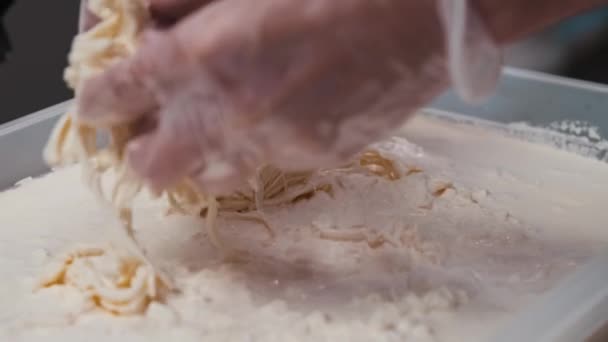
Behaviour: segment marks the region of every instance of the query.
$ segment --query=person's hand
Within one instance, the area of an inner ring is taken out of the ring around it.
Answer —
[[[445,88],[448,83],[442,30],[435,1],[403,0],[217,0],[212,2],[199,0],[150,0],[153,15],[176,24],[146,32],[136,56],[114,66],[103,74],[88,81],[79,93],[80,119],[88,123],[110,125],[142,120],[152,123],[151,128],[128,145],[128,159],[135,171],[157,189],[163,188],[186,176],[198,181],[203,191],[221,194],[231,190],[263,163],[270,163],[287,170],[329,167],[344,161],[373,141],[383,137],[402,124],[405,118]]]

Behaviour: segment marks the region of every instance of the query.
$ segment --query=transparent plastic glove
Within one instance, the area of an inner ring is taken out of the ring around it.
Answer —
[[[442,25],[437,1],[393,0],[380,1],[358,0],[217,0],[190,13],[167,30],[147,32],[136,56],[115,66],[100,76],[89,81],[80,92],[81,121],[110,125],[142,120],[153,123],[153,127],[131,142],[128,148],[128,159],[134,169],[154,187],[163,188],[185,176],[196,179],[204,191],[218,193],[230,191],[262,164],[271,163],[286,170],[328,167],[342,163],[370,143],[389,134],[417,109],[446,88],[449,82]]]
[[[448,63],[452,85],[461,98],[470,103],[476,104],[482,101],[492,93],[499,77],[502,64],[502,51],[490,35],[484,24],[468,0],[439,0],[440,13],[446,37],[446,43],[448,54]]]

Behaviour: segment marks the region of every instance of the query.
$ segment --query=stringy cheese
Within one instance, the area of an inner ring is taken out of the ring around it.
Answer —
[[[82,292],[91,304],[118,315],[134,314],[142,312],[152,300],[158,300],[161,296],[161,285],[154,269],[137,258],[110,247],[102,248],[94,246],[81,246],[59,258],[58,262],[49,266],[47,273],[41,278],[39,286],[44,289],[54,286],[70,286]]]

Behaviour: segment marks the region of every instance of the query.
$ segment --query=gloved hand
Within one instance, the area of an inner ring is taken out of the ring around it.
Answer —
[[[270,163],[287,170],[327,167],[341,163],[373,141],[386,136],[418,108],[426,103],[449,85],[448,65],[462,63],[469,30],[463,16],[452,9],[441,11],[437,2],[413,0],[217,0],[212,2],[199,0],[150,0],[154,16],[172,19],[176,24],[163,29],[152,29],[144,34],[141,47],[134,57],[116,65],[103,74],[88,81],[79,93],[80,120],[106,126],[144,118],[152,127],[129,144],[127,157],[134,170],[154,188],[163,188],[187,175],[198,182],[204,192],[223,193],[231,190],[263,163]],[[445,25],[463,24],[461,34],[452,39],[462,40],[445,49]],[[475,70],[467,69],[461,88],[466,89]]]

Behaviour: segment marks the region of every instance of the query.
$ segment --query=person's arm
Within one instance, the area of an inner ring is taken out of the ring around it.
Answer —
[[[608,0],[538,0],[534,1],[526,0],[471,0],[473,7],[477,10],[487,26],[491,34],[498,44],[503,45],[511,43],[568,17],[602,5],[608,5]]]

